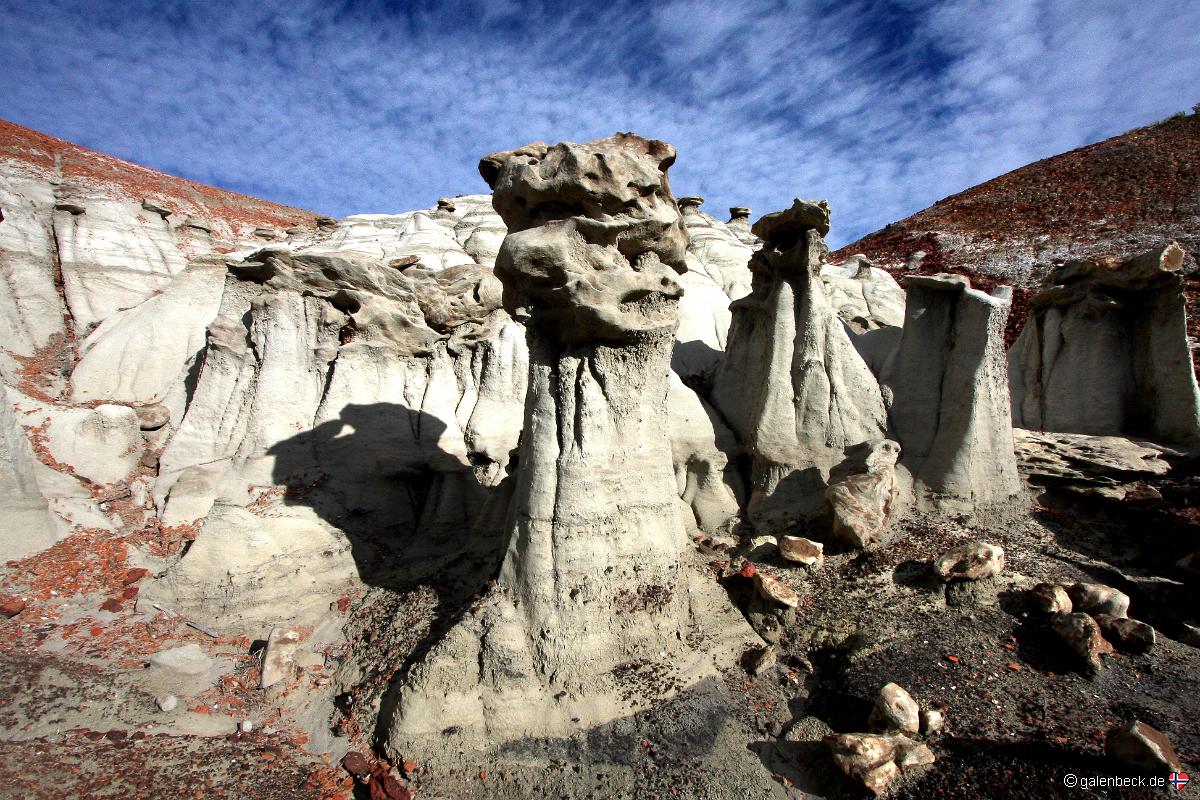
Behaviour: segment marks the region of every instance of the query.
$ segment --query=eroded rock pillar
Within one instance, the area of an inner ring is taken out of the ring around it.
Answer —
[[[902,464],[911,471],[919,498],[948,509],[965,512],[1008,504],[1022,492],[1015,459],[1002,336],[1012,297],[1008,287],[998,287],[991,295],[970,287],[968,279],[957,275],[911,276],[906,276],[907,292],[906,316],[899,344],[883,369],[882,381],[894,432],[903,449]]]
[[[732,304],[733,318],[726,354],[714,382],[713,401],[752,455],[749,514],[756,526],[788,526],[828,511],[825,493],[831,469],[845,460],[849,448],[886,437],[886,417],[878,382],[852,344],[841,320],[827,301],[819,273],[828,251],[822,237],[829,229],[828,205],[798,200],[790,209],[763,216],[752,229],[764,244],[752,257],[753,292]]]
[[[508,526],[511,538],[496,588],[413,671],[402,693],[390,740],[393,747],[451,726],[496,740],[562,734],[632,712],[646,688],[629,692],[627,668],[649,669],[666,691],[712,669],[712,656],[689,644],[696,609],[704,605],[680,569],[686,538],[679,511],[667,421],[668,378],[687,237],[666,177],[675,154],[671,145],[626,133],[585,144],[534,145],[485,157],[479,169],[494,190],[493,205],[509,227],[494,268],[504,287],[504,307],[527,326],[531,362],[524,425]]]

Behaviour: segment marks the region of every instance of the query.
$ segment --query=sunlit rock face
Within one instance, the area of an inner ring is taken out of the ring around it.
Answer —
[[[666,175],[675,155],[670,145],[628,133],[584,144],[533,145],[483,158],[480,171],[494,188],[494,206],[510,228],[496,258],[496,273],[504,285],[504,308],[527,323],[530,358],[524,424],[508,522],[508,548],[495,590],[415,668],[401,697],[390,741],[394,747],[452,726],[498,739],[564,732],[627,713],[633,708],[621,695],[614,667],[632,660],[647,660],[685,684],[710,670],[712,657],[698,658],[679,634],[693,628],[697,608],[719,615],[729,607],[703,590],[694,595],[680,565],[686,539],[673,464],[667,414],[670,367],[687,239]],[[482,665],[465,675],[461,664]]]
[[[786,525],[827,511],[825,493],[831,469],[843,461],[848,448],[886,438],[886,416],[878,382],[853,345],[846,327],[829,301],[821,276],[827,250],[822,236],[829,230],[829,209],[827,204],[797,200],[791,208],[762,217],[752,230],[764,243],[750,260],[754,291],[732,304],[733,316],[726,355],[717,371],[712,400],[753,456],[748,513],[756,525]]]
[[[1033,313],[1007,357],[1014,425],[1027,428],[1098,435],[1135,435],[1168,442],[1195,443],[1200,437],[1200,401],[1187,336],[1183,281],[1179,274],[1186,252],[1176,243],[1118,263],[1101,260],[1069,262],[1049,273],[1040,292],[1032,298]]]
[[[549,148],[539,143],[486,157],[480,164],[481,173],[494,184],[493,205],[510,230],[497,256],[495,272],[505,286],[505,307],[517,319],[529,322],[560,342],[628,341],[640,334],[675,328],[678,312],[674,302],[683,294],[676,278],[684,271],[688,238],[665,175],[675,159],[675,151],[669,144],[624,133],[586,144],[562,143]]]
[[[904,453],[902,464],[912,473],[919,500],[948,509],[967,512],[988,508],[1010,507],[1023,490],[1017,470],[1004,357],[1003,333],[1011,302],[1010,287],[998,287],[990,294],[972,288],[967,278],[950,275],[907,277],[906,317],[899,343],[882,370],[881,382],[889,405],[890,422]]]

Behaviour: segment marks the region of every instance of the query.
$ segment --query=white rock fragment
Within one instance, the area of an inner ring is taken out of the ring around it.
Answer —
[[[934,562],[934,570],[943,581],[960,580],[978,580],[999,574],[1004,569],[1005,555],[1002,547],[978,541],[963,544],[950,549]]]
[[[787,561],[808,566],[819,566],[824,561],[823,550],[824,544],[802,537],[785,535],[778,538],[778,546],[780,554]]]
[[[278,626],[270,632],[264,654],[261,675],[260,688],[266,688],[292,675],[295,669],[294,657],[301,640],[300,631]]]
[[[194,677],[205,675],[211,670],[214,664],[213,659],[204,653],[197,644],[189,644],[155,653],[149,659],[151,667],[158,668],[181,676]]]
[[[921,711],[920,716],[920,732],[926,734],[930,734],[938,732],[944,727],[945,721],[944,714],[940,711],[936,709],[926,709]]]
[[[893,682],[882,687],[876,698],[875,704],[869,719],[869,723],[872,729],[884,731],[894,730],[909,733],[917,733],[920,727],[919,706],[912,696],[902,687]]]
[[[788,585],[777,579],[757,571],[754,576],[755,586],[764,597],[778,604],[792,608],[798,607],[799,597]]]

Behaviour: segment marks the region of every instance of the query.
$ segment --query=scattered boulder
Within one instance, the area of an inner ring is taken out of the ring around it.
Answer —
[[[756,570],[753,578],[756,587],[761,595],[772,602],[791,608],[796,608],[799,603],[799,598],[795,591],[781,581]]]
[[[159,709],[164,712],[169,712],[175,709],[178,705],[178,698],[174,694],[170,695],[167,695],[156,698],[156,704]]]
[[[1160,731],[1141,721],[1133,720],[1111,730],[1106,737],[1105,746],[1105,754],[1125,767],[1153,773],[1177,772],[1182,769],[1180,760],[1169,738]]]
[[[899,773],[899,768],[894,761],[897,750],[897,743],[894,737],[884,735],[851,733],[827,736],[825,740],[831,750],[835,763],[848,776],[876,795],[881,794],[887,786]]]
[[[881,794],[900,771],[934,763],[937,759],[928,745],[914,741],[903,734],[850,733],[827,735],[824,740],[830,748],[835,762],[844,773],[875,795]]]
[[[1112,587],[1101,584],[1089,583],[1076,583],[1066,588],[1075,610],[1095,615],[1104,614],[1116,617],[1127,617],[1130,603],[1129,596]]]
[[[1062,585],[1043,582],[1036,585],[1029,591],[1028,596],[1031,605],[1036,611],[1046,614],[1070,614],[1073,610],[1073,605],[1070,597]]]
[[[1101,656],[1113,652],[1113,647],[1103,636],[1097,622],[1085,612],[1057,615],[1051,622],[1052,628],[1090,671],[1097,671],[1103,667]]]
[[[208,674],[214,666],[214,660],[203,652],[197,644],[190,644],[154,653],[149,659],[151,667],[190,678]]]
[[[904,688],[893,682],[886,685],[879,692],[869,719],[869,724],[873,730],[889,731],[894,730],[909,733],[917,733],[920,728],[920,716],[918,704]]]
[[[1002,547],[979,541],[973,541],[951,548],[935,561],[933,567],[936,574],[944,581],[973,581],[996,576],[1003,570],[1005,562],[1005,553]]]
[[[269,635],[264,653],[261,673],[260,688],[267,688],[291,676],[295,670],[294,658],[301,640],[300,631],[276,625]]]
[[[802,537],[785,535],[778,538],[778,547],[781,556],[787,561],[808,566],[819,566],[824,560],[823,550],[824,544]]]
[[[894,511],[898,494],[895,466],[900,453],[899,444],[885,438],[868,446],[861,468],[845,477],[831,480],[825,496],[833,510],[833,534],[851,546],[864,549],[880,542]]]
[[[1156,634],[1153,627],[1143,622],[1125,617],[1120,617],[1107,614],[1094,614],[1094,618],[1100,627],[1102,634],[1118,651],[1130,653],[1145,653],[1150,651],[1156,643]]]

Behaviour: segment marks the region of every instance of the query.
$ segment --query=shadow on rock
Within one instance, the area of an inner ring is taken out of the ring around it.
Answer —
[[[277,444],[267,452],[275,457],[273,481],[284,488],[284,505],[306,507],[347,537],[359,575],[366,585],[390,591],[395,596],[425,588],[437,596],[431,619],[405,620],[404,636],[428,623],[427,633],[403,655],[403,664],[382,665],[402,676],[463,616],[473,597],[497,576],[507,546],[502,527],[512,483],[498,464],[470,462],[460,436],[446,437],[447,425],[436,417],[392,402],[347,406],[339,416]]]

